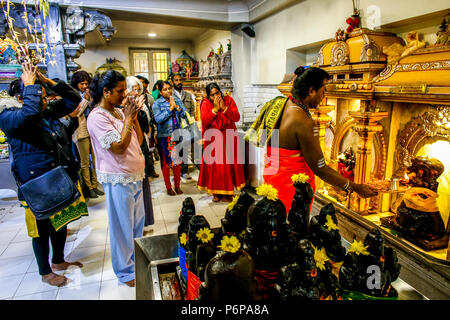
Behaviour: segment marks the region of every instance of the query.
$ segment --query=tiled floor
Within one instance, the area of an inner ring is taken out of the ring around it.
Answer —
[[[89,216],[69,224],[69,228],[72,233],[67,239],[65,251],[67,261],[79,261],[84,264],[83,268],[71,268],[63,273],[72,281],[67,286],[59,288],[48,285],[41,281],[36,262],[32,249],[31,240],[28,236],[25,224],[24,211],[19,205],[15,192],[3,188],[0,192],[0,299],[29,300],[75,300],[79,299],[88,300],[120,300],[135,299],[135,289],[119,283],[112,269],[109,245],[108,222],[106,207],[103,196],[97,199],[88,200]],[[197,213],[204,215],[212,227],[218,227],[226,209],[227,203],[212,203],[212,197],[200,192],[196,187],[198,171],[192,172],[193,180],[183,181],[181,188],[186,194],[179,196],[170,197],[166,194],[162,175],[151,183],[155,222],[154,231],[144,236],[158,235],[177,232],[178,217],[182,202],[186,196],[192,197],[196,205]],[[154,166],[159,170],[159,165]]]

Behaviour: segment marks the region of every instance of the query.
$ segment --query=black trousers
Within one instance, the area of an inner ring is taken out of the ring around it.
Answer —
[[[52,245],[52,263],[57,264],[65,262],[64,257],[64,250],[67,234],[67,226],[56,232],[52,225],[50,219],[46,219],[44,220],[37,220],[37,226],[39,237],[33,238],[32,241],[33,250],[37,261],[40,275],[45,275],[52,272],[49,262],[49,238]]]

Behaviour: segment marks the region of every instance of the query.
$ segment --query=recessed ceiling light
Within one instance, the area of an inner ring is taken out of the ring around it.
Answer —
[[[155,37],[158,35],[155,33],[148,33],[148,36],[151,37]]]

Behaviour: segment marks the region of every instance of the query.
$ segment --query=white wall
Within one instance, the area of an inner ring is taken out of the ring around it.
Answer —
[[[182,50],[186,50],[190,55],[193,50],[193,44],[189,41],[175,41],[131,39],[115,39],[113,38],[108,46],[101,43],[96,45],[92,44],[87,44],[85,53],[84,53],[74,61],[81,65],[82,69],[92,73],[94,73],[97,67],[98,67],[106,62],[106,58],[113,57],[120,61],[122,66],[127,70],[128,76],[130,73],[130,69],[129,48],[166,48],[170,49],[170,61],[174,61],[181,55]]]
[[[284,10],[253,25],[256,33],[255,45],[251,60],[256,64],[252,79],[258,84],[273,84],[281,81],[286,70],[286,49],[304,46],[333,38],[338,28],[347,28],[345,21],[352,13],[352,2],[348,0],[307,0]],[[374,5],[378,6],[380,10],[380,24],[384,25],[422,15],[447,9],[449,5],[448,0],[435,0],[431,1],[425,0],[361,0],[360,3],[363,28],[368,21],[364,14],[369,6]],[[438,30],[438,24],[434,30]]]
[[[215,53],[220,46],[219,41],[223,46],[224,53],[227,51],[228,38],[231,40],[231,31],[213,30],[209,30],[204,33],[194,40],[193,48],[193,56],[198,61],[202,60],[206,60],[212,47],[214,50]]]

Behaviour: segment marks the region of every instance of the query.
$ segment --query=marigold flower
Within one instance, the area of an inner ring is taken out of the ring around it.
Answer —
[[[334,230],[339,230],[338,226],[335,224],[331,216],[329,215],[326,216],[326,221],[325,225],[328,229],[329,231]]]
[[[364,246],[362,242],[360,241],[354,240],[349,249],[348,252],[352,252],[358,255],[362,254],[363,255],[369,255],[369,253],[367,250],[368,246]]]
[[[188,239],[187,235],[185,234],[187,233],[182,233],[180,237],[180,242],[183,246],[184,245],[187,243]]]
[[[209,228],[206,227],[199,230],[196,235],[197,238],[204,243],[206,243],[211,240],[214,236],[214,235]]]
[[[240,249],[241,245],[238,239],[234,236],[228,237],[229,236],[224,236],[221,241],[221,245],[217,246],[220,248],[224,251],[234,253]]]
[[[296,183],[296,182],[300,183],[304,183],[308,182],[309,178],[309,176],[305,174],[301,173],[297,174],[295,174],[291,177],[292,181],[292,182]]]
[[[274,201],[278,199],[277,193],[278,195],[278,190],[273,187],[272,185],[266,184],[262,184],[262,185],[257,188],[256,187],[256,192],[258,195],[267,197],[270,200]]]
[[[316,247],[312,246],[314,250],[314,257],[316,264],[316,265],[320,270],[324,270],[325,268],[325,262],[328,261],[329,261],[329,259],[326,254],[325,248],[321,247],[323,248],[317,249]]]
[[[228,210],[232,210],[236,204],[239,198],[239,195],[235,195],[237,196],[234,196],[232,201],[229,205],[228,203]]]

